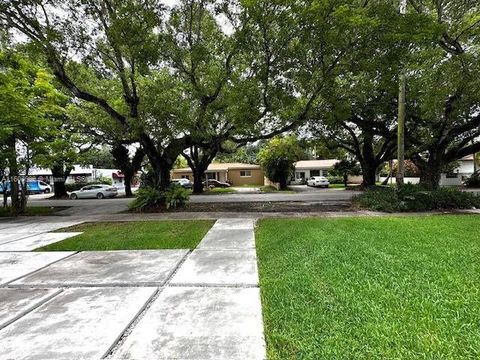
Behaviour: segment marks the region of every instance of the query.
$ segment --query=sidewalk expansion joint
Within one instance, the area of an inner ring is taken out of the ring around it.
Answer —
[[[33,283],[29,284],[11,284],[5,287],[7,288],[16,288],[20,289],[31,288],[39,288],[52,289],[61,288],[65,289],[74,288],[126,288],[149,287],[161,287],[165,286],[165,280],[160,282],[154,282],[132,283],[107,283],[103,284],[95,283],[71,283],[67,284],[63,283],[53,284]]]
[[[58,295],[63,292],[63,289],[59,289],[47,297],[41,300],[37,303],[36,303],[27,309],[21,312],[17,315],[2,325],[0,325],[0,330],[4,328],[25,316],[38,308],[43,305],[47,303]]]
[[[240,283],[234,284],[218,284],[198,283],[175,283],[173,284],[169,284],[165,286],[168,287],[184,287],[205,288],[259,288],[259,285],[255,284],[244,284]]]
[[[101,358],[102,359],[110,358],[121,345],[125,342],[127,338],[155,301],[160,295],[164,288],[157,288],[128,324],[115,340],[109,348]]]
[[[79,253],[79,251],[76,251],[71,254],[54,261],[44,266],[22,275],[1,285],[0,288],[3,287],[10,287],[10,284],[18,280],[36,273],[56,263],[69,258]]]

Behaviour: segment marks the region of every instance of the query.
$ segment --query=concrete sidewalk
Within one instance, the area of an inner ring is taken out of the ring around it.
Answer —
[[[44,252],[8,251],[0,252],[0,359],[151,359],[262,359],[266,358],[254,240],[254,219],[220,219],[212,227],[195,251],[183,250],[110,251],[106,252]],[[18,244],[17,248],[38,243],[38,236],[52,236],[41,231],[52,231],[67,223],[60,221],[55,223],[23,221],[16,226],[0,224],[0,243],[3,236],[6,245]],[[16,231],[19,239],[11,240]]]

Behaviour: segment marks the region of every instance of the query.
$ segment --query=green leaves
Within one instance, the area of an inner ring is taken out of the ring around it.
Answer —
[[[285,188],[287,180],[292,174],[294,170],[294,162],[301,159],[304,154],[303,150],[300,146],[296,137],[290,134],[289,136],[281,137],[280,136],[272,138],[260,151],[257,156],[258,161],[265,171],[267,178],[274,182],[280,183],[281,190]]]

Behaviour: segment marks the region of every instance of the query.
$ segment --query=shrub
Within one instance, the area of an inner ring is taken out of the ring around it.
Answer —
[[[480,187],[480,171],[477,171],[477,172],[473,174],[465,181],[465,185],[468,187]]]
[[[164,193],[165,197],[165,204],[167,209],[171,208],[175,208],[184,206],[189,199],[190,191],[186,189],[180,185],[173,185]]]
[[[179,185],[172,185],[170,188],[163,192],[153,187],[149,186],[143,187],[139,189],[134,200],[129,206],[130,210],[139,211],[153,211],[164,208],[168,209],[171,208],[177,208],[185,205],[189,198],[190,192],[186,189]]]
[[[480,196],[450,188],[441,188],[430,191],[419,185],[406,184],[399,190],[394,188],[386,187],[371,189],[354,198],[353,202],[358,207],[376,211],[394,212],[397,211],[423,211],[447,209],[459,209],[480,208]]]
[[[136,197],[129,206],[130,210],[140,211],[144,211],[156,209],[165,206],[165,201],[166,197],[164,193],[153,187],[146,186],[148,187],[143,187],[138,190]]]
[[[329,176],[328,179],[329,183],[332,184],[343,184],[344,182],[343,177],[337,176]]]

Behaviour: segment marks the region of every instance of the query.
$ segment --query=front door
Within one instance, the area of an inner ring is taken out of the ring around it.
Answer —
[[[300,183],[304,183],[305,181],[305,172],[296,172],[296,182]]]

